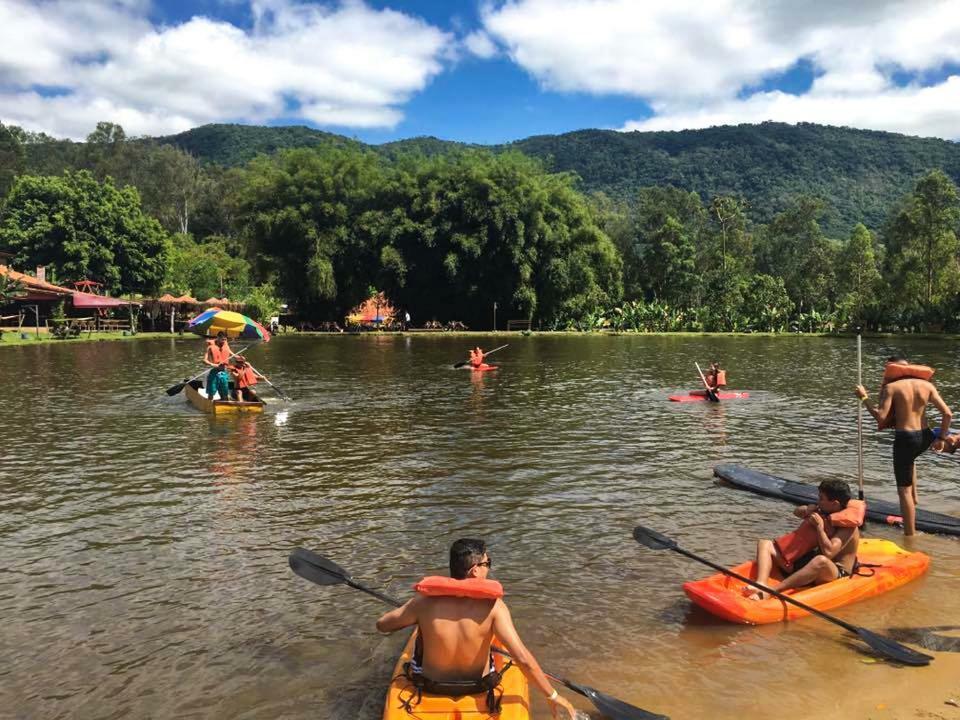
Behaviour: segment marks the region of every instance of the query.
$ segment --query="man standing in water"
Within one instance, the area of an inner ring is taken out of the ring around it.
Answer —
[[[905,536],[915,535],[915,519],[917,496],[915,459],[932,445],[937,453],[944,449],[943,439],[934,440],[934,435],[928,426],[925,414],[927,404],[933,404],[942,414],[939,438],[947,438],[952,418],[952,412],[942,399],[936,388],[929,380],[934,372],[928,367],[911,365],[903,356],[895,356],[888,360],[879,397],[879,407],[873,406],[863,385],[856,386],[856,393],[868,411],[877,421],[878,429],[895,428],[893,463]]]
[[[572,719],[577,716],[574,707],[554,689],[533,655],[524,645],[517,632],[506,604],[502,600],[502,585],[486,578],[492,565],[483,540],[459,539],[450,548],[450,578],[428,576],[414,587],[419,593],[399,608],[387,612],[376,623],[377,630],[386,634],[412,626],[418,626],[419,634],[415,658],[405,671],[412,684],[426,693],[441,695],[461,695],[487,693],[489,706],[500,677],[492,667],[491,645],[495,636],[511,655],[513,664],[517,665],[531,683],[542,691],[551,706],[553,717],[557,719],[559,707]]]

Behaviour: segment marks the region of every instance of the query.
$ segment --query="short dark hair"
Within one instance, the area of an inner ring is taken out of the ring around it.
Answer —
[[[819,486],[819,491],[823,493],[828,499],[840,502],[841,506],[845,508],[852,496],[850,488],[847,482],[837,479],[823,480]]]
[[[221,338],[226,339],[227,337],[225,332],[220,330],[217,334],[216,338],[219,339]]]
[[[905,363],[909,361],[906,356],[899,353],[895,353],[887,358],[886,362],[891,363]]]
[[[465,579],[470,569],[483,561],[483,556],[488,552],[484,540],[463,538],[455,541],[450,548],[450,557],[449,564],[451,577],[455,579]]]

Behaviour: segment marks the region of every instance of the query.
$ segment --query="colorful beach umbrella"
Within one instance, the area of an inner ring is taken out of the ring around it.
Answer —
[[[188,330],[199,335],[213,337],[222,331],[230,338],[269,341],[271,335],[262,325],[251,318],[235,311],[224,310],[218,307],[213,307],[201,313],[190,321],[187,326]]]

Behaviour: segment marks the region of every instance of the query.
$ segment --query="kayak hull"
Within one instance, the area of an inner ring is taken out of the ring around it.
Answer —
[[[707,402],[708,398],[704,395],[686,394],[688,395],[677,395],[669,396],[669,400],[673,402],[687,403],[694,402]],[[748,392],[721,392],[716,395],[721,400],[725,400],[746,399],[750,397]]]
[[[828,611],[888,592],[913,580],[925,573],[931,560],[925,553],[905,551],[891,541],[878,539],[862,539],[858,552],[858,558],[861,563],[881,566],[874,568],[865,568],[862,572],[875,572],[871,577],[859,575],[786,593],[799,601],[823,611]],[[690,600],[717,617],[730,622],[744,624],[767,624],[793,620],[809,615],[807,611],[772,597],[765,600],[749,600],[742,592],[744,582],[720,573],[684,584],[683,589]],[[756,579],[756,563],[751,561],[731,569],[736,572],[752,579]],[[771,580],[771,585],[782,578],[776,574]]]
[[[784,500],[798,505],[816,503],[818,496],[817,486],[789,480],[733,464],[724,464],[714,467],[714,475],[738,488],[766,496]],[[926,532],[948,535],[960,536],[960,517],[918,509],[916,513],[916,528]],[[901,524],[899,504],[885,501],[867,498],[867,519],[890,525]]]
[[[412,713],[406,710],[403,702],[415,697],[415,690],[404,675],[404,665],[412,659],[417,631],[414,630],[395,666],[384,706],[383,720],[529,720],[531,716],[528,684],[525,676],[517,666],[510,667],[503,675],[502,682],[498,691],[502,690],[500,715],[494,715],[487,709],[486,694],[474,695],[453,698],[423,694],[419,703],[414,704]],[[507,661],[501,656],[494,653],[494,663],[498,670],[503,668]]]
[[[476,367],[469,365],[464,368],[473,372],[483,372],[492,371],[498,369],[498,365],[491,365],[484,363]]]

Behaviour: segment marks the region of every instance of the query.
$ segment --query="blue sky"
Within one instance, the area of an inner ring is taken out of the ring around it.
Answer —
[[[425,134],[463,142],[494,143],[585,128],[669,130],[768,120],[846,125],[957,139],[960,129],[960,16],[952,3],[939,0],[781,3],[741,0],[646,2],[631,0],[316,0],[109,0],[86,4],[63,0],[0,0],[0,121],[65,137],[83,138],[100,119],[118,122],[132,135],[168,134],[206,123],[303,124],[377,143]]]

